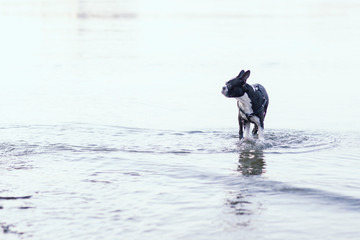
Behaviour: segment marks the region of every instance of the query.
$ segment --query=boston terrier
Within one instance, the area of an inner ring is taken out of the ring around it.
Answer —
[[[238,119],[239,125],[239,138],[242,139],[245,130],[245,139],[250,139],[250,123],[253,123],[255,125],[252,132],[255,136],[257,133],[260,140],[264,140],[264,120],[269,102],[269,98],[267,93],[265,89],[262,85],[258,84],[250,85],[246,83],[247,80],[250,75],[250,70],[246,71],[242,70],[237,77],[234,78],[225,83],[225,85],[222,89],[222,94],[229,98],[234,98],[237,100],[237,104],[239,111]]]

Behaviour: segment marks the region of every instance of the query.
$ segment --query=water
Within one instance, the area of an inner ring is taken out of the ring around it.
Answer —
[[[353,240],[360,236],[358,228],[360,211],[360,195],[356,165],[358,160],[360,135],[317,132],[267,130],[265,142],[251,141],[240,142],[232,129],[191,131],[158,130],[83,124],[7,126],[1,129],[1,198],[12,197],[20,199],[1,199],[1,226],[4,230],[4,238],[45,239],[49,238],[64,239],[74,238],[79,239],[136,239],[140,237],[153,238],[162,237],[172,239],[247,239],[251,237],[266,239],[293,238],[297,239],[324,238],[333,239],[346,236]]]
[[[2,32],[0,63],[0,177],[0,239],[252,239],[360,239],[360,195],[358,167],[360,152],[359,112],[355,108],[360,99],[357,93],[357,66],[360,54],[360,7],[356,1],[303,1],[291,4],[282,0],[266,2],[210,1],[117,1],[113,0],[101,1],[18,1],[0,0],[0,25]],[[265,122],[265,141],[242,141],[238,139],[236,103],[219,94],[223,83],[236,75],[242,68],[253,70],[248,83],[259,82],[265,86],[270,96],[269,110]]]

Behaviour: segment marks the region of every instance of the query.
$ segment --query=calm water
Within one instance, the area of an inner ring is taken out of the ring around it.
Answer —
[[[295,3],[279,0],[267,2],[211,1],[125,1],[69,1],[20,1],[0,0],[0,74],[0,233],[1,239],[257,239],[360,239],[360,194],[359,179],[360,143],[358,77],[358,64],[360,60],[360,5],[355,1],[303,1]],[[238,141],[236,103],[219,94],[223,83],[238,74],[241,69],[251,69],[250,83],[261,82],[270,94],[270,104],[266,122],[265,141]]]
[[[1,225],[5,238],[44,239],[125,239],[151,238],[178,239],[247,239],[251,238],[272,239],[336,239],[340,238],[357,239],[360,235],[360,196],[358,168],[360,135],[356,134],[343,135],[318,132],[267,130],[265,142],[240,142],[232,130],[171,131],[84,124],[7,126],[0,129],[2,139],[1,148]],[[17,199],[3,199],[10,196]]]

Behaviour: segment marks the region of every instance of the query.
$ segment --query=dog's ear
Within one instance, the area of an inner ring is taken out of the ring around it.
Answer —
[[[241,79],[246,83],[246,81],[250,75],[250,70],[248,70],[242,75]]]
[[[241,70],[241,71],[236,78],[241,78],[243,75],[245,71],[243,70]]]

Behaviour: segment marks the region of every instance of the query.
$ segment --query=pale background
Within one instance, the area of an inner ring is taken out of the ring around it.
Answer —
[[[237,75],[241,69],[250,69],[252,73],[248,83],[262,83],[270,94],[270,104],[265,124],[267,128],[322,129],[335,129],[358,130],[359,116],[358,105],[360,98],[358,89],[360,53],[360,4],[355,0],[335,1],[260,1],[210,0],[182,1],[178,0],[166,1],[157,0],[115,1],[59,1],[23,0],[11,1],[1,0],[0,5],[0,27],[1,31],[0,58],[0,122],[4,124],[52,124],[67,122],[82,122],[146,128],[185,129],[237,127],[237,116],[235,100],[226,99],[220,93],[223,83]]]

